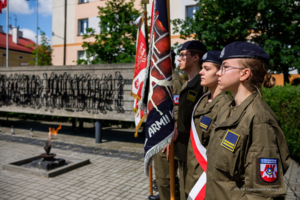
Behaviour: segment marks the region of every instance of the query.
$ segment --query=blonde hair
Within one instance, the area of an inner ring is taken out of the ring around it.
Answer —
[[[247,81],[253,89],[257,88],[260,93],[261,86],[263,86],[267,88],[271,88],[275,85],[276,81],[276,80],[272,75],[267,72],[267,63],[258,59],[247,58],[243,59],[240,59],[239,62],[242,68],[249,68],[251,72],[251,73]]]

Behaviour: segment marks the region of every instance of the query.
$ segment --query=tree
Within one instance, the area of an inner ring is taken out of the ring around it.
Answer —
[[[222,49],[226,45],[235,41],[248,41],[260,45],[270,55],[270,72],[283,73],[285,82],[289,82],[289,71],[296,69],[300,72],[300,5],[299,1],[291,0],[271,0],[273,1],[262,0],[196,0],[199,8],[192,19],[183,20],[177,19],[172,22],[174,26],[173,31],[180,33],[182,39],[186,39],[191,36],[200,40],[207,45],[208,50]]]
[[[99,15],[100,21],[99,25],[101,32],[100,34],[96,34],[94,29],[90,28],[86,29],[88,33],[83,35],[83,39],[94,38],[95,40],[94,42],[84,41],[82,47],[86,50],[87,60],[78,60],[77,63],[80,64],[88,64],[88,61],[93,64],[100,63],[133,63],[134,61],[136,49],[135,47],[136,35],[136,27],[133,23],[138,17],[141,13],[134,8],[134,0],[132,0],[125,2],[125,0],[108,0],[105,7],[98,7],[99,11]]]
[[[46,36],[45,32],[41,31],[41,45],[40,45],[32,51],[32,56],[34,59],[34,61],[29,61],[29,64],[35,64],[36,60],[37,57],[38,59],[37,66],[47,66],[52,65],[52,59],[51,55],[53,51],[51,48],[51,47],[48,42],[49,42],[48,38]],[[26,46],[33,48],[31,47],[36,47],[35,43],[30,45],[28,45]],[[37,56],[38,54],[38,58]]]

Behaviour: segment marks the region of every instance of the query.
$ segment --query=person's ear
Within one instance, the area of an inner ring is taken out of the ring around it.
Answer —
[[[196,53],[193,57],[194,62],[199,62],[199,55],[197,54]]]
[[[240,75],[241,73],[240,80],[241,81],[243,81],[248,80],[251,74],[251,70],[248,68],[244,68],[246,69],[242,69]]]

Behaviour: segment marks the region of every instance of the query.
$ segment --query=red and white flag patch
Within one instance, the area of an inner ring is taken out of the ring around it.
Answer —
[[[260,174],[262,179],[266,182],[271,183],[277,180],[278,176],[278,172],[277,159],[269,158],[260,158]]]
[[[179,103],[179,95],[173,95],[173,100],[175,105],[178,105]]]

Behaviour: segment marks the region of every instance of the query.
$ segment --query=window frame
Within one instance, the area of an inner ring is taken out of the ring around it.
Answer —
[[[82,4],[89,3],[89,0],[78,0],[78,4]],[[87,2],[82,2],[85,1]]]
[[[87,33],[86,29],[89,28],[89,19],[88,18],[84,18],[82,19],[78,19],[78,29],[77,33],[78,31],[78,36],[81,36]],[[83,21],[87,21],[87,27],[82,31],[84,32],[81,32],[82,28],[82,23]]]
[[[200,7],[196,4],[197,5],[189,5],[185,7],[185,19],[190,18],[190,16],[188,16],[188,8],[197,8],[196,11],[200,9],[199,8]],[[194,19],[194,13],[196,12],[193,12],[193,16],[192,16]]]

